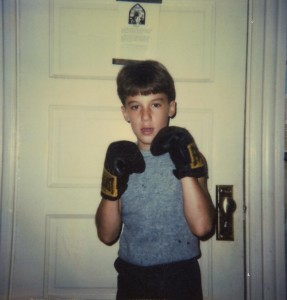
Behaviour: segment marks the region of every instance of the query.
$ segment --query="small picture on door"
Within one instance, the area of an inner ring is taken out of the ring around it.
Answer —
[[[144,9],[141,5],[137,4],[130,9],[129,14],[129,24],[140,25],[145,25],[146,14]]]

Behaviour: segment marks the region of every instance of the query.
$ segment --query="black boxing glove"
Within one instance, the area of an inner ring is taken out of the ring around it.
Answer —
[[[136,144],[132,142],[128,141],[118,141],[110,144],[107,150],[102,178],[101,191],[101,195],[104,199],[111,200],[118,200],[126,190],[128,185],[129,175],[133,173],[142,173],[145,169],[145,163],[141,153]]]
[[[179,179],[186,177],[194,177],[198,178],[200,177],[207,176],[207,167],[206,162],[203,156],[199,151],[193,138],[189,132],[186,129],[174,126],[165,127],[160,130],[153,140],[150,148],[151,152],[154,156],[158,156],[168,152],[175,166],[174,175]]]

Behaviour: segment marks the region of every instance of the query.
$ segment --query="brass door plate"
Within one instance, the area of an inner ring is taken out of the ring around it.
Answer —
[[[216,225],[216,239],[224,241],[234,241],[234,221],[233,214],[236,209],[236,204],[233,198],[233,185],[216,185],[216,218],[217,216]]]

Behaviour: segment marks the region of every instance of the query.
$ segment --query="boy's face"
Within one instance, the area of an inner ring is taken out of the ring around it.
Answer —
[[[152,141],[160,129],[167,126],[169,118],[174,116],[176,111],[176,105],[175,101],[168,102],[167,96],[163,93],[157,93],[159,94],[141,95],[131,96],[127,97],[125,104],[122,108],[122,112],[124,117],[126,121],[130,122],[133,131],[137,138],[138,145],[141,150],[149,150]]]

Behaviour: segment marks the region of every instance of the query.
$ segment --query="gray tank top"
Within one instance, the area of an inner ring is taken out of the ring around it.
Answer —
[[[132,174],[129,179],[128,188],[122,197],[122,213],[123,229],[119,243],[119,257],[130,263],[143,266],[149,266],[179,261],[189,259],[198,256],[200,253],[197,237],[192,234],[188,226],[184,216],[181,183],[173,174],[174,166],[168,153],[157,157],[153,156],[149,151],[142,151],[146,166],[145,172],[140,174]]]

